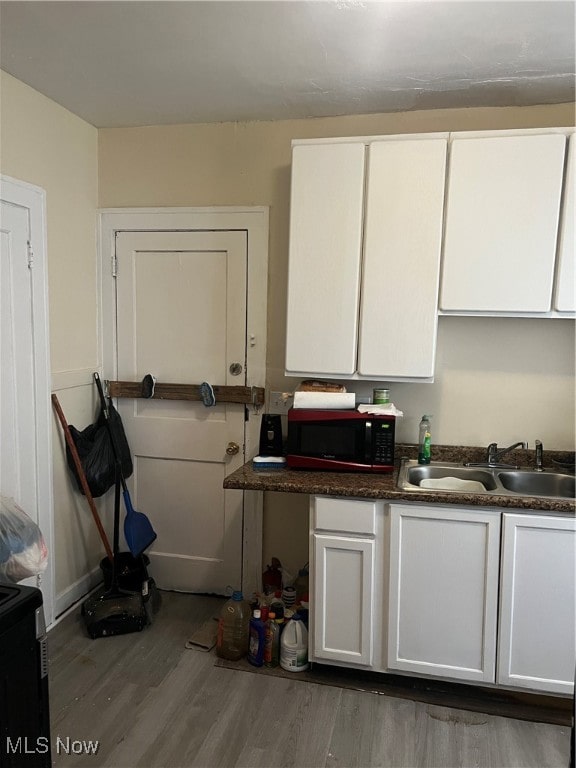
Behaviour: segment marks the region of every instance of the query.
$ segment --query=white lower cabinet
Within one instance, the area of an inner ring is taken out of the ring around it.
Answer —
[[[312,499],[311,561],[312,565],[312,610],[310,620],[311,645],[308,653],[312,661],[339,663],[349,666],[372,667],[374,662],[375,623],[381,613],[376,606],[380,588],[382,568],[376,568],[376,527],[382,519],[383,504],[378,502],[318,497]],[[359,532],[352,534],[350,528]]]
[[[348,662],[371,666],[373,646],[372,640],[374,612],[372,602],[372,595],[374,583],[374,540],[355,538],[332,535],[314,534],[314,554],[316,566],[316,580],[314,594],[316,614],[314,658]]]
[[[505,685],[556,693],[573,694],[576,650],[575,582],[576,578],[576,519],[528,514],[504,514],[501,577],[498,670],[497,682]]]
[[[319,496],[311,498],[310,559],[311,568],[310,659],[320,663],[557,694],[573,695],[576,658],[576,518],[526,512],[514,514],[496,508],[464,507],[418,503],[390,503],[362,499]]]
[[[495,682],[495,673],[499,546],[501,513],[497,510],[476,510],[418,505],[390,505],[390,582],[388,636],[388,669],[469,681]]]

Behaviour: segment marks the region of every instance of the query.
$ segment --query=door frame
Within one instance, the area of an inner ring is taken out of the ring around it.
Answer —
[[[266,387],[268,254],[269,210],[266,206],[248,207],[138,208],[101,209],[98,214],[98,273],[99,353],[105,377],[116,378],[117,369],[114,351],[116,347],[114,266],[116,233],[128,231],[245,231],[247,235],[247,299],[246,354],[247,386]],[[262,568],[262,536],[263,494],[256,491],[244,491],[242,578],[242,588],[245,595],[260,590]],[[250,459],[258,453],[259,420],[251,409],[245,432],[245,461]]]
[[[5,175],[0,175],[0,199],[10,204],[24,208],[28,211],[29,225],[29,243],[31,251],[29,257],[32,293],[32,317],[34,380],[36,460],[36,477],[38,508],[38,522],[49,552],[47,568],[36,580],[37,586],[42,586],[45,619],[48,627],[53,624],[55,601],[55,558],[52,442],[52,410],[50,401],[51,383],[48,287],[46,210],[46,191],[40,187]]]

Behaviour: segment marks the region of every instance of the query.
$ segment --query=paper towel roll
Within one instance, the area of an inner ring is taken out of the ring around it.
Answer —
[[[304,391],[296,391],[294,394],[294,400],[293,407],[299,409],[355,409],[355,393],[314,392]]]

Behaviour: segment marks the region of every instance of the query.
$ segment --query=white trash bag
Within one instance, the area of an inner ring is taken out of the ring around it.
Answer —
[[[18,582],[29,577],[42,573],[47,568],[48,551],[42,534],[38,526],[16,503],[12,497],[0,495],[0,579]]]

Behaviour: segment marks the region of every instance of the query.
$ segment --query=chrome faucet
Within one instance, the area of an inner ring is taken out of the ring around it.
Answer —
[[[497,443],[491,443],[488,447],[486,460],[482,462],[466,463],[466,466],[483,466],[499,468],[518,468],[517,466],[504,463],[500,461],[504,455],[517,448],[527,449],[527,444],[521,441],[503,449],[498,449]]]
[[[498,450],[498,447],[496,443],[492,443],[488,446],[487,457],[488,464],[491,466],[500,465],[500,460],[504,455],[517,448],[527,449],[527,443],[520,441],[506,448]]]
[[[535,440],[535,471],[540,472],[544,472],[543,459],[543,446],[541,440]]]

